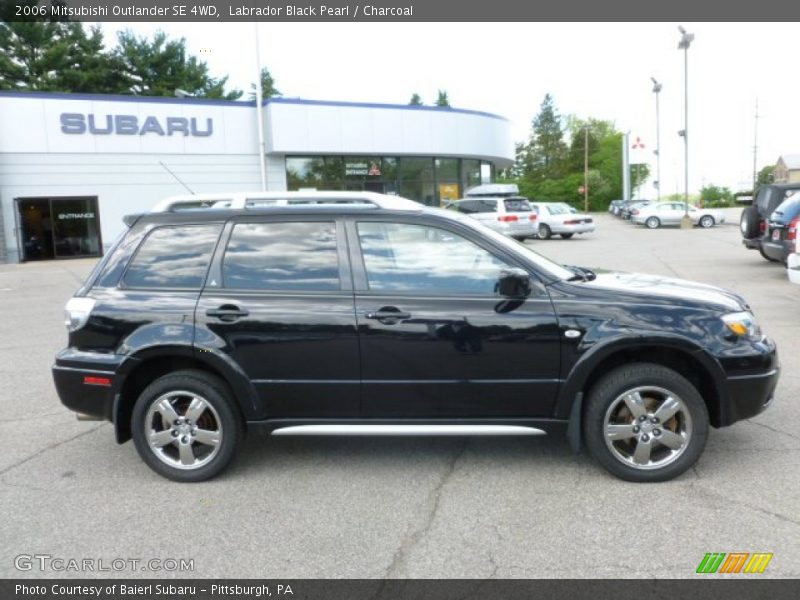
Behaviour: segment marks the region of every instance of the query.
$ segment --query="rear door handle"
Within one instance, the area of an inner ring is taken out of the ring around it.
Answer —
[[[383,307],[375,311],[370,311],[366,312],[365,317],[368,319],[372,319],[377,320],[385,324],[394,324],[402,320],[411,318],[411,314],[392,306]]]
[[[210,317],[216,317],[223,321],[230,322],[242,317],[249,316],[249,311],[242,309],[234,305],[223,305],[215,309],[208,309],[205,314]]]

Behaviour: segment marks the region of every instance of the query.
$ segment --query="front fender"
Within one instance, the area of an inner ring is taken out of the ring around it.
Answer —
[[[573,449],[577,450],[580,444],[580,424],[585,387],[590,377],[605,360],[620,352],[640,351],[669,349],[681,353],[698,362],[711,378],[719,395],[723,393],[725,381],[724,371],[719,361],[703,348],[691,340],[680,336],[660,333],[640,334],[634,337],[628,336],[619,336],[597,343],[585,351],[569,371],[559,391],[555,409],[554,418],[569,419],[569,436]],[[719,414],[724,416],[724,403],[717,398]]]

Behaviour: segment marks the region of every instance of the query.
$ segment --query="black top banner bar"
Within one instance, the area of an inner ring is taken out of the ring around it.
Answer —
[[[800,20],[800,3],[783,0],[730,0],[722,2],[687,0],[376,0],[370,3],[357,0],[12,0],[0,0],[0,17],[4,20],[68,20],[114,22],[233,22],[237,21],[312,22],[470,22],[563,21],[567,22],[654,21],[773,21],[779,16],[782,22]]]

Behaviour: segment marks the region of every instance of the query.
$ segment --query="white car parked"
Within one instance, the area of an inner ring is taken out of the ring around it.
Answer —
[[[686,212],[686,204],[681,202],[661,202],[645,205],[635,209],[631,214],[631,222],[638,224],[642,224],[651,229],[656,229],[663,225],[679,225]],[[725,222],[724,212],[718,210],[701,208],[689,204],[688,214],[694,224],[704,228],[709,228]]]
[[[522,197],[470,197],[447,203],[446,208],[456,210],[480,221],[489,227],[513,238],[519,240],[536,237],[538,232],[537,221],[537,215],[526,198]]]
[[[559,235],[565,239],[569,239],[575,234],[581,234],[591,232],[595,230],[594,220],[591,216],[577,212],[566,203],[550,202],[531,202],[531,206],[538,214],[538,238],[548,240],[555,234]]]

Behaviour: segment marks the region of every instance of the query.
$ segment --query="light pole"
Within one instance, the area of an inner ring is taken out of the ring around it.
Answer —
[[[588,187],[588,155],[589,133],[589,124],[587,123],[585,127],[584,154],[584,213],[588,213],[588,196],[589,192]]]
[[[654,77],[650,77],[653,83],[653,88],[652,90],[655,95],[656,101],[656,148],[655,152],[656,156],[656,170],[657,168],[656,179],[657,201],[660,201],[660,186],[661,182],[660,169],[660,115],[659,94],[662,89],[662,84],[657,81]]]
[[[260,51],[259,28],[258,20],[254,22],[255,32],[255,55],[257,71],[255,84],[256,98],[255,102],[256,106],[256,118],[258,133],[258,157],[260,170],[261,190],[266,192],[265,144],[264,135],[263,112],[263,92],[261,80],[261,68]]]
[[[685,95],[684,118],[684,128],[680,134],[684,139],[685,184],[684,195],[685,209],[685,213],[681,223],[681,228],[691,228],[692,224],[688,214],[689,188],[688,161],[688,50],[695,37],[694,34],[688,33],[681,25],[679,28],[681,38],[677,49],[684,51],[684,89]]]

